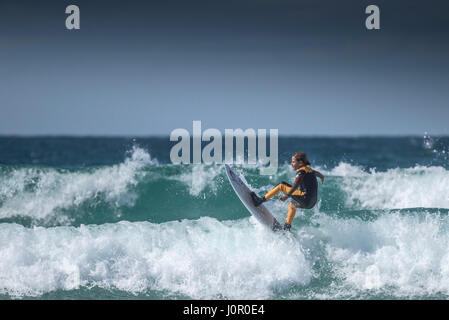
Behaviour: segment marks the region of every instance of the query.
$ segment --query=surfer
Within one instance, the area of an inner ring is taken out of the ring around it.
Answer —
[[[314,207],[317,201],[318,188],[316,176],[320,178],[322,183],[324,183],[324,177],[321,173],[310,168],[310,163],[305,152],[295,152],[292,157],[291,162],[291,166],[296,172],[296,177],[293,186],[284,181],[281,182],[261,198],[259,197],[252,191],[251,195],[254,205],[257,206],[270,199],[281,192],[285,194],[279,198],[281,201],[285,201],[291,197],[292,201],[290,202],[287,217],[283,230],[290,230],[292,222],[296,213],[296,208],[310,209]],[[280,224],[273,229],[280,229]]]

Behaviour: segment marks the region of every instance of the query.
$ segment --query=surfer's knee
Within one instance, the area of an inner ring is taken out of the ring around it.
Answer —
[[[281,181],[278,185],[278,186],[284,193],[288,193],[290,188],[291,188],[291,185],[284,181]]]

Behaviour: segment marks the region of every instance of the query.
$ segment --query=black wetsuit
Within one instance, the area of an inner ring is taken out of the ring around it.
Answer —
[[[296,177],[302,176],[299,184],[298,189],[301,193],[301,195],[291,195],[292,199],[295,206],[301,208],[309,209],[314,207],[317,201],[318,189],[318,185],[316,176],[314,171],[309,167],[302,167],[298,169]],[[287,182],[286,184],[291,187]]]

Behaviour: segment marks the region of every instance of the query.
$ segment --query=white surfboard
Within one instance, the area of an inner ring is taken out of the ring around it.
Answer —
[[[256,207],[253,203],[251,196],[251,191],[245,183],[239,178],[237,174],[233,172],[227,164],[225,164],[227,176],[234,190],[239,198],[245,206],[256,219],[265,226],[273,230],[273,226],[279,226],[278,222],[263,204]]]

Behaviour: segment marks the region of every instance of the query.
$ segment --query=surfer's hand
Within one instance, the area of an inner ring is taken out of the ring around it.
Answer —
[[[324,182],[324,176],[319,177],[321,178],[322,185]]]
[[[288,196],[286,195],[282,196],[279,198],[279,200],[284,201],[288,199]]]

